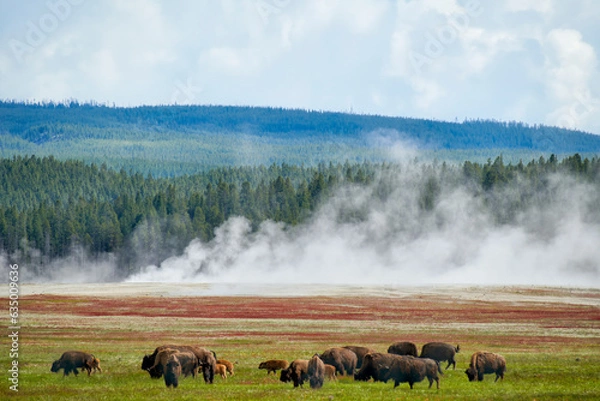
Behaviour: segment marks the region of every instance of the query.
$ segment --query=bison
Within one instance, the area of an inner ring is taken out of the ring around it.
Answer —
[[[310,387],[314,389],[318,389],[322,387],[324,382],[325,376],[325,365],[317,353],[309,361],[307,367],[307,373],[309,381]]]
[[[226,372],[231,376],[235,375],[234,374],[234,363],[224,359],[217,359],[216,362],[218,364],[224,365],[226,368]]]
[[[438,372],[441,373],[441,369],[437,361],[427,358],[417,358],[410,356],[402,356],[392,361],[390,368],[386,375],[386,379],[394,379],[394,389],[401,383],[408,382],[411,389],[413,388],[414,383],[420,382],[426,378],[428,379],[430,389],[435,379],[437,389],[439,389],[439,379]]]
[[[281,369],[280,380],[285,383],[292,381],[295,387],[302,386],[304,382],[308,379],[308,360],[296,359],[290,363],[290,365],[285,369]]]
[[[220,375],[222,379],[227,379],[227,368],[225,365],[218,363],[216,365],[215,374]]]
[[[177,351],[173,353],[169,353],[163,367],[165,385],[168,387],[172,386],[173,388],[177,388],[179,383],[179,378],[182,373],[182,365],[178,357],[178,356],[182,354]],[[163,355],[167,355],[167,351],[162,351]]]
[[[357,360],[356,369],[360,369],[362,365],[364,356],[369,353],[377,352],[375,350],[367,347],[361,346],[345,346],[341,348],[343,348],[348,349],[355,353],[357,357]]]
[[[438,362],[448,361],[447,369],[452,365],[454,370],[456,366],[455,358],[455,354],[460,351],[460,346],[458,345],[455,347],[450,344],[445,343],[441,342],[431,342],[423,345],[419,358],[429,358],[434,360]]]
[[[99,365],[99,360],[94,355],[79,351],[68,351],[63,353],[61,357],[52,363],[51,372],[57,373],[61,369],[63,369],[63,375],[68,376],[72,371],[76,377],[79,373],[78,368],[83,368],[88,372],[88,376],[90,375],[93,369],[97,369],[101,372],[102,371]]]
[[[181,368],[181,373],[186,377],[191,375],[196,378],[196,373],[199,367],[198,359],[194,353],[190,351],[181,351],[177,349],[165,348],[157,353],[153,367],[149,370],[158,372],[159,371],[164,372],[168,360],[171,355],[176,355]]]
[[[102,370],[100,366],[100,362],[99,358],[94,357],[90,365],[91,369],[92,374],[93,373],[97,371],[101,372],[102,374]]]
[[[365,355],[362,367],[354,376],[354,379],[358,381],[367,381],[372,378],[375,381],[380,381],[387,382],[387,374],[393,360],[403,357],[399,355],[387,353],[376,353],[378,352]]]
[[[335,367],[337,372],[338,372],[342,375],[353,375],[357,362],[357,355],[352,351],[348,349],[344,348],[337,347],[333,347],[326,350],[319,356],[325,364],[329,364]]]
[[[494,381],[496,382],[499,378],[503,380],[506,369],[506,361],[504,357],[498,354],[489,352],[476,352],[471,356],[469,368],[464,372],[467,374],[469,381],[473,381],[476,379],[481,382],[484,378],[484,374],[496,373],[496,377]]]
[[[189,351],[193,353],[198,360],[198,365],[202,370],[204,379],[206,383],[213,383],[216,364],[216,359],[213,352],[205,348],[192,346],[172,345],[164,345],[156,348],[152,354],[143,356],[143,359],[141,369],[149,372],[150,376],[153,378],[160,378],[163,373],[160,367],[154,368],[157,354],[162,350],[168,348],[184,351]]]
[[[149,372],[162,372],[167,387],[173,386],[175,389],[178,385],[179,379],[182,374],[186,377],[191,374],[195,378],[199,366],[197,357],[192,351],[182,351],[170,348],[165,348],[158,352],[155,358],[155,364],[150,368]]]
[[[328,364],[324,364],[325,370],[325,377],[330,380],[333,381],[337,381],[336,372],[336,368],[333,366]]]
[[[272,359],[273,360],[268,360],[264,361],[259,364],[258,369],[266,369],[268,374],[272,373],[270,372],[276,373],[277,370],[283,369],[287,369],[290,363],[286,360]]]
[[[407,355],[417,357],[418,355],[417,347],[413,342],[396,342],[389,346],[387,352],[391,354],[403,355]]]

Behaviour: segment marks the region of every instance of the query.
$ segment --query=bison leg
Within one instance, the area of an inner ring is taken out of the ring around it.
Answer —
[[[413,389],[414,382],[412,381],[407,382],[409,383],[410,389]]]

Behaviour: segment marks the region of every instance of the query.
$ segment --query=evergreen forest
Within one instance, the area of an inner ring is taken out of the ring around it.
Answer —
[[[363,162],[321,163],[314,166],[291,165],[286,163],[254,166],[224,166],[200,173],[169,178],[160,178],[75,160],[59,160],[53,157],[22,156],[0,159],[0,253],[21,264],[28,264],[41,274],[54,260],[68,256],[80,249],[92,258],[110,257],[117,267],[117,280],[148,264],[158,264],[167,257],[180,253],[193,238],[206,242],[214,237],[216,228],[233,216],[245,216],[255,231],[263,221],[270,220],[292,227],[308,220],[319,207],[347,187],[368,188],[372,197],[367,202],[382,202],[398,185],[397,177],[412,176],[403,190],[415,194],[411,205],[425,218],[434,211],[446,188],[460,188],[471,196],[479,199],[497,225],[512,225],[520,214],[549,201],[556,193],[552,178],[558,175],[600,189],[600,161],[598,157],[584,158],[578,153],[559,159],[553,154],[526,162],[506,163],[501,155],[484,163],[472,162],[455,163],[414,161],[404,164]],[[365,218],[366,210],[338,210],[337,220],[352,222]],[[587,218],[599,222],[600,193],[588,200]]]

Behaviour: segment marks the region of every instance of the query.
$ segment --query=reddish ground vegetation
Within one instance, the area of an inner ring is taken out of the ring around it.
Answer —
[[[525,303],[504,305],[504,303],[472,301],[450,302],[428,298],[416,300],[390,298],[360,297],[351,299],[331,297],[283,298],[237,297],[196,297],[182,298],[160,297],[130,297],[120,298],[98,297],[94,298],[47,295],[26,296],[22,301],[25,310],[37,313],[57,313],[84,316],[121,316],[238,319],[276,319],[368,321],[379,320],[412,323],[434,322],[439,323],[454,323],[458,321],[469,323],[519,323],[534,322],[544,327],[569,328],[597,326],[600,322],[600,308],[586,305]]]

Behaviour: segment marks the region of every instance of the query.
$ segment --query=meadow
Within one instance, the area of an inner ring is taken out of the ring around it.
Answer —
[[[21,326],[19,342],[19,398],[35,400],[143,400],[165,398],[173,400],[400,400],[565,400],[600,399],[600,290],[536,287],[377,288],[368,290],[349,287],[306,292],[298,291],[265,291],[261,294],[214,294],[199,286],[194,292],[187,287],[178,292],[174,284],[165,292],[149,290],[141,283],[134,292],[115,284],[112,292],[105,286],[96,292],[94,285],[77,286],[76,291],[49,291],[25,286],[19,303]],[[383,352],[395,341],[414,341],[419,348],[428,341],[442,341],[460,345],[456,370],[444,370],[439,389],[429,388],[427,381],[417,383],[412,391],[405,383],[394,389],[392,383],[355,382],[352,378],[342,376],[335,382],[327,381],[321,390],[313,390],[306,383],[301,389],[279,381],[279,376],[258,369],[259,362],[268,359],[305,359],[332,346],[364,345]],[[183,379],[177,389],[166,388],[163,380],[154,380],[140,368],[142,357],[158,346],[167,343],[198,345],[215,351],[218,357],[235,362],[235,374],[225,380],[217,376],[213,385],[205,384],[201,377]],[[471,354],[479,349],[503,354],[508,362],[504,380],[494,383],[494,375],[487,375],[482,382],[468,382],[465,372]],[[103,371],[89,377],[83,372],[77,377],[49,372],[52,363],[66,350],[88,351],[100,358]],[[3,400],[14,394],[5,378],[0,395]],[[9,362],[8,352],[2,351],[0,359],[5,373]]]

